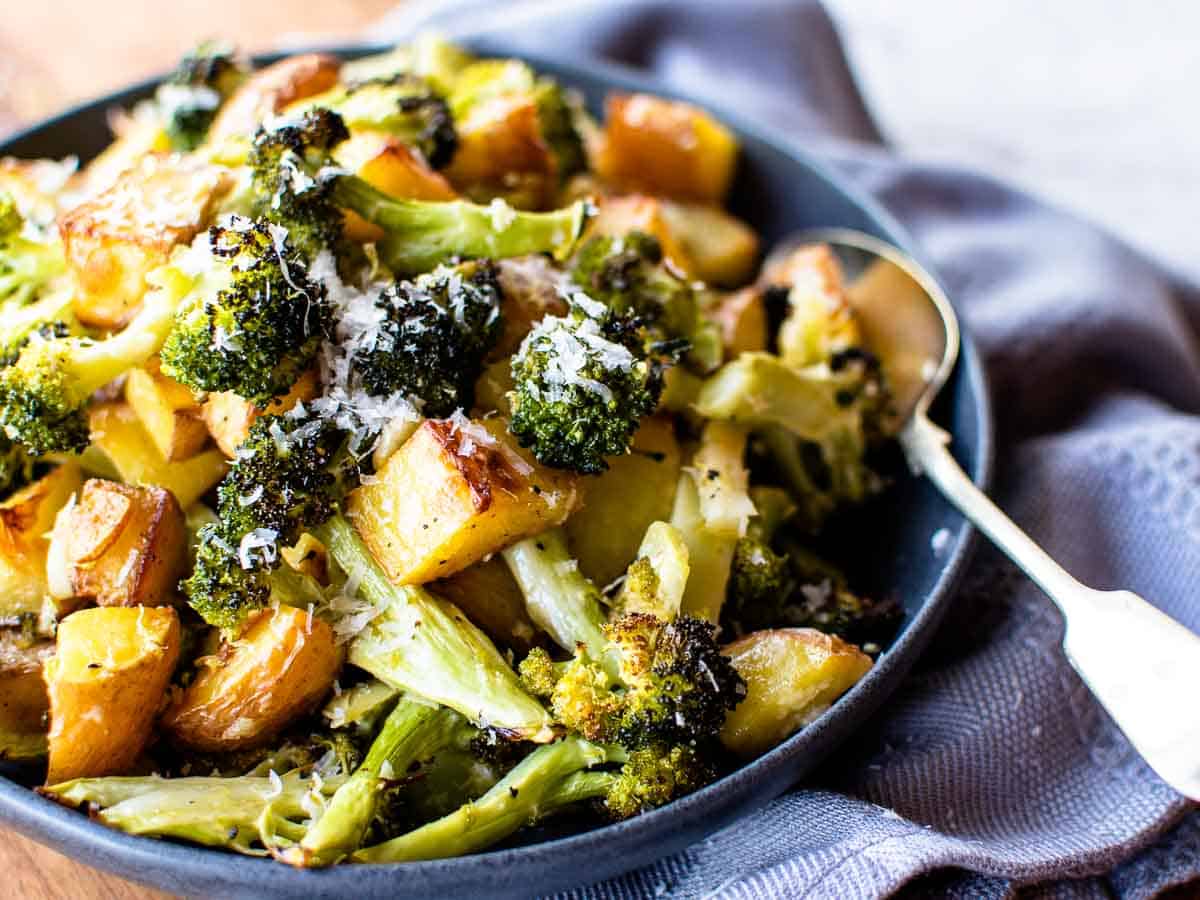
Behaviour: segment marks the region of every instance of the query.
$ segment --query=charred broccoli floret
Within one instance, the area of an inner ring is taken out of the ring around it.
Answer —
[[[501,330],[500,289],[494,268],[487,260],[440,268],[413,281],[398,282],[377,295],[374,302],[384,320],[351,350],[350,364],[369,394],[385,397],[398,391],[422,401],[422,412],[429,417],[446,417],[459,408],[470,408],[475,381],[482,370],[484,357],[494,344]]]
[[[346,251],[342,232],[343,217],[333,198],[335,170],[331,168],[330,151],[350,135],[340,115],[317,106],[306,111],[300,116],[273,122],[260,128],[254,138],[248,162],[251,172],[252,212],[285,229],[290,243],[311,262],[323,250],[328,249],[341,259]]]
[[[448,857],[481,850],[563,808],[587,801],[597,801],[611,818],[621,819],[657,807],[706,783],[713,774],[694,748],[683,746],[658,746],[629,753],[619,747],[606,747],[573,736],[537,749],[483,796],[444,817],[384,843],[358,851],[352,858],[360,862],[397,862]]]
[[[22,302],[14,298],[0,304],[0,367],[11,365],[17,360],[22,349],[29,343],[36,340],[45,341],[83,334],[83,330],[73,312],[73,295],[69,290],[61,291],[56,290],[33,302]]]
[[[208,231],[192,248],[189,263],[204,267],[198,284],[179,311],[174,328],[161,350],[163,372],[183,384],[200,391],[231,391],[260,405],[287,392],[312,362],[331,325],[332,313],[324,286],[309,279],[304,261],[282,229],[265,221],[233,216]]]
[[[665,337],[686,339],[691,344],[687,359],[690,366],[701,372],[711,371],[720,364],[723,352],[720,335],[715,325],[702,315],[696,294],[690,282],[665,261],[659,240],[649,234],[634,231],[620,237],[600,236],[591,238],[579,250],[573,263],[571,277],[590,297],[603,303],[618,313],[635,315]]]
[[[244,81],[249,74],[247,66],[237,56],[232,47],[217,42],[203,42],[184,56],[175,70],[158,88],[155,97],[164,120],[166,133],[173,150],[191,151],[202,144],[220,107]]]
[[[37,236],[31,233],[12,196],[4,191],[0,191],[0,301],[5,304],[5,325],[7,326],[10,310],[15,310],[34,299],[50,282],[67,270],[62,243],[51,236]]]
[[[675,359],[682,346],[650,341],[638,320],[620,315],[581,294],[574,295],[568,315],[544,318],[525,338],[511,363],[513,379],[511,433],[544,464],[594,475],[609,469],[605,456],[625,454],[642,417],[654,411],[662,390],[664,368]]]
[[[298,606],[313,599],[303,577],[281,562],[280,548],[294,543],[306,529],[317,526],[334,514],[350,482],[351,459],[344,451],[345,435],[328,421],[310,416],[302,406],[284,416],[264,416],[256,420],[218,491],[218,522],[201,526],[193,574],[181,584],[191,606],[210,624],[235,631],[250,613],[268,604],[273,599]]]
[[[406,72],[352,82],[344,87],[309,98],[303,102],[303,108],[324,107],[338,114],[350,131],[364,130],[381,131],[396,137],[419,151],[432,168],[439,169],[449,163],[457,147],[457,135],[452,115],[446,101],[436,94],[425,80]]]

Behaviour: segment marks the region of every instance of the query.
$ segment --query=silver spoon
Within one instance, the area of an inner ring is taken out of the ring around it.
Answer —
[[[940,492],[1036,583],[1059,608],[1066,623],[1063,645],[1068,660],[1142,757],[1171,787],[1190,799],[1200,800],[1200,637],[1131,591],[1098,591],[1077,581],[1014,523],[966,475],[948,450],[949,435],[928,420],[928,409],[950,375],[959,353],[960,333],[955,311],[935,280],[906,254],[868,234],[846,229],[806,230],[785,243],[790,247],[811,243],[827,243],[840,259],[848,278],[850,300],[862,324],[864,341],[879,357],[895,397],[898,438],[913,469],[929,478]]]

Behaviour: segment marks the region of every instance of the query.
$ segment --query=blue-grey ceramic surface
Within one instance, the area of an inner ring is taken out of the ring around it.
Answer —
[[[868,675],[817,722],[758,760],[671,805],[623,823],[588,830],[542,829],[503,849],[464,858],[400,865],[344,866],[322,871],[298,871],[274,862],[119,833],[33,793],[13,769],[0,778],[0,821],[80,861],[142,883],[186,896],[325,898],[524,897],[607,878],[681,849],[757,809],[792,786],[879,708],[906,674],[940,620],[969,555],[973,532],[924,481],[904,479],[855,519],[855,578],[866,589],[901,599],[907,615],[901,632]],[[797,229],[816,225],[859,228],[911,250],[908,237],[889,215],[802,151],[803,135],[771,134],[720,108],[713,110],[741,137],[742,159],[732,206],[770,242]],[[935,418],[953,434],[955,454],[978,483],[986,483],[990,466],[991,422],[983,373],[968,335],[957,370],[935,411]],[[80,107],[26,131],[0,145],[0,155],[60,157],[71,153],[88,160],[109,142],[105,111],[147,96],[154,86],[147,82]],[[608,90],[641,90],[669,94],[633,71],[605,65],[530,58],[531,63],[581,91],[595,110]],[[944,527],[953,537],[937,557],[931,549],[930,537]],[[504,47],[480,46],[481,51],[503,54]]]

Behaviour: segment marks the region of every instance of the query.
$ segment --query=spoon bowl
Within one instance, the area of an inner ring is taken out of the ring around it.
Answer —
[[[1058,606],[1067,625],[1063,643],[1068,660],[1142,757],[1168,784],[1188,798],[1200,801],[1200,709],[1193,696],[1200,681],[1200,637],[1131,591],[1099,591],[1078,582],[999,509],[965,474],[948,450],[949,436],[929,420],[927,411],[951,373],[959,350],[960,330],[953,306],[934,278],[902,251],[870,235],[849,229],[814,229],[798,233],[785,243],[789,251],[803,244],[825,243],[839,259],[846,277],[848,298],[860,320],[864,342],[878,357],[893,397],[891,424],[915,473],[926,475],[947,499],[1018,565]]]

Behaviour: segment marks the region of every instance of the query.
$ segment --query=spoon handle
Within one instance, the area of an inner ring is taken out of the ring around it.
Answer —
[[[922,415],[914,415],[899,436],[911,465],[930,479],[943,495],[986,535],[1055,602],[1067,623],[1063,644],[1068,660],[1142,757],[1169,785],[1193,801],[1200,798],[1200,637],[1135,594],[1127,591],[1101,591],[1085,586],[1069,574],[973,484],[947,449],[948,435]]]

